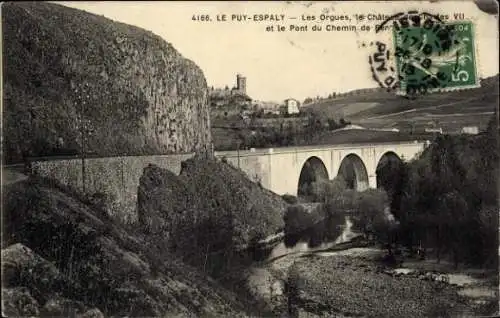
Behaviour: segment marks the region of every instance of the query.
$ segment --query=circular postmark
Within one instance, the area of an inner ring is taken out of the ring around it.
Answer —
[[[373,78],[380,86],[411,97],[448,86],[460,62],[460,56],[455,49],[461,46],[455,35],[455,25],[445,24],[438,16],[425,12],[409,11],[405,13],[399,13],[389,17],[375,28],[375,33],[379,34],[387,31],[391,32],[392,42],[375,41],[369,44],[375,49],[369,56],[369,62]]]

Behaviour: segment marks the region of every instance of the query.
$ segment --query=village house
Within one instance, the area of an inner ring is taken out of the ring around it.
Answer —
[[[285,106],[287,114],[296,114],[300,112],[299,109],[299,103],[296,99],[290,98],[285,100]]]
[[[477,126],[465,126],[467,127],[463,127],[461,132],[465,134],[478,134],[479,132],[479,130]]]

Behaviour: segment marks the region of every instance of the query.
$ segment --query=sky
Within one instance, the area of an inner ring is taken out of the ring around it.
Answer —
[[[58,3],[146,29],[158,35],[174,46],[183,56],[192,60],[203,70],[209,86],[222,87],[235,85],[236,74],[240,73],[247,77],[247,94],[255,100],[281,101],[287,98],[295,98],[302,101],[307,97],[325,96],[333,92],[346,92],[354,89],[376,87],[367,61],[371,51],[360,44],[377,40],[381,37],[390,42],[387,32],[382,35],[374,34],[374,25],[382,21],[367,20],[368,14],[380,14],[389,15],[414,9],[435,14],[448,15],[452,21],[455,13],[464,13],[466,20],[472,21],[475,27],[476,61],[480,78],[498,74],[498,15],[484,13],[471,1],[437,1],[414,1],[382,2],[375,1],[337,2],[201,2],[121,2],[117,1],[103,2],[62,2]],[[249,21],[243,22],[231,21],[232,15],[250,15],[256,14],[284,15],[283,21]],[[357,31],[326,31],[326,25],[356,25]],[[351,21],[321,20],[321,14],[332,19],[345,15],[350,16]],[[286,32],[266,31],[266,27],[271,25],[275,28],[279,25],[285,27]],[[212,21],[193,21],[193,16],[209,15]],[[288,28],[292,25],[309,27],[307,31],[292,31]],[[301,21],[302,15],[315,17],[316,21]],[[217,21],[217,14],[221,18],[224,13],[229,21]],[[372,26],[370,31],[360,31],[362,25]],[[322,31],[311,31],[313,25],[322,26]],[[364,15],[363,21],[358,21],[354,14]]]

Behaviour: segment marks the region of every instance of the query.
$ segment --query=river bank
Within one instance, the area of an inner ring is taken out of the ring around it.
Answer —
[[[440,317],[466,317],[493,314],[497,308],[498,288],[498,273],[479,269],[461,268],[455,270],[444,262],[438,264],[433,260],[424,260],[407,259],[397,268],[389,268],[382,265],[380,260],[385,254],[385,250],[370,245],[350,231],[347,223],[341,236],[350,239],[326,244],[310,250],[305,243],[300,243],[292,248],[286,248],[282,243],[275,246],[269,255],[266,262],[262,262],[245,272],[249,289],[255,297],[263,300],[277,316],[287,315],[289,300],[286,291],[286,285],[290,271],[294,271],[297,278],[298,295],[292,302],[297,309],[299,317]],[[446,276],[446,282],[437,279]]]

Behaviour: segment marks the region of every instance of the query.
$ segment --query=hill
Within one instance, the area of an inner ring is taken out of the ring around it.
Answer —
[[[4,146],[7,162],[19,162],[26,156],[37,156],[80,153],[84,147],[86,152],[101,156],[151,154],[192,151],[204,148],[211,140],[209,124],[208,90],[204,74],[196,64],[182,57],[172,45],[151,32],[79,10],[48,2],[9,2],[2,6],[4,102]]]
[[[228,264],[235,265],[235,252],[254,242],[276,233],[283,229],[283,216],[286,204],[281,197],[261,187],[248,179],[244,172],[226,163],[215,160],[207,160],[195,157],[184,162],[181,173],[177,176],[167,170],[151,165],[145,169],[140,181],[138,196],[138,206],[139,220],[144,230],[153,235],[158,235],[175,251],[192,265],[200,266],[215,277],[228,272]]]
[[[35,316],[68,317],[72,316],[85,317],[135,316],[148,317],[172,316],[181,317],[247,317],[246,309],[251,307],[239,301],[236,296],[199,271],[183,263],[149,237],[110,220],[96,207],[82,200],[81,196],[49,180],[31,178],[3,187],[4,198],[2,242],[2,289],[3,313],[10,317]],[[255,312],[247,316],[256,316]]]
[[[326,100],[309,105],[303,110],[332,118],[344,118],[354,123],[371,128],[398,128],[404,130],[411,126],[417,130],[434,126],[443,127],[446,131],[455,132],[464,126],[477,126],[481,129],[485,129],[489,119],[497,108],[498,100],[498,75],[481,80],[481,87],[475,89],[429,94],[412,99],[408,99],[388,92],[378,90],[346,96],[331,100]]]

